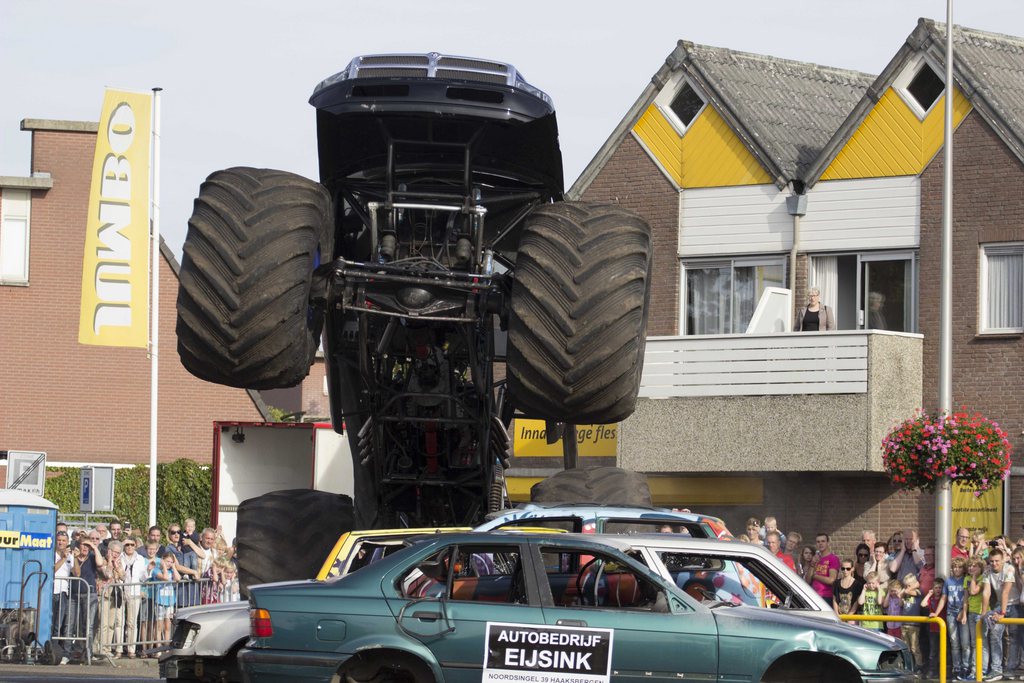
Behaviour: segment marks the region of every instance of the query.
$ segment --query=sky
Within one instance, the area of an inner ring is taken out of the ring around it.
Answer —
[[[680,40],[878,74],[924,16],[945,22],[947,0],[691,0],[627,2],[561,0],[497,2],[454,0],[378,0],[358,3],[347,0],[178,0],[160,3],[99,0],[0,0],[0,61],[4,74],[0,95],[0,176],[29,176],[31,133],[19,131],[22,118],[97,121],[105,87],[141,91],[162,87],[161,233],[179,258],[194,198],[203,179],[217,169],[240,165],[281,169],[318,178],[314,110],[307,101],[315,85],[360,54],[431,51],[510,62],[555,100],[567,189],[587,165]],[[979,29],[1024,37],[1024,0],[954,0],[954,23]]]

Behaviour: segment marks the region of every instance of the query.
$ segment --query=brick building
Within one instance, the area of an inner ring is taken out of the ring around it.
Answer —
[[[149,462],[151,365],[146,349],[89,346],[78,344],[79,306],[91,171],[98,124],[85,122],[24,120],[21,129],[32,134],[31,171],[29,177],[0,177],[0,318],[4,332],[0,350],[0,378],[4,399],[4,415],[0,423],[0,450],[46,451],[49,464],[132,464]],[[179,364],[175,334],[178,263],[164,244],[160,264],[159,461],[169,461],[184,457],[208,464],[211,458],[213,420],[265,420],[263,401],[255,393],[211,384],[194,378]]]
[[[740,530],[747,516],[775,515],[784,530],[833,532],[837,548],[848,553],[865,527],[887,534],[903,526],[917,527],[928,542],[934,539],[934,499],[895,491],[882,471],[879,443],[888,428],[920,407],[937,407],[937,382],[945,25],[922,19],[879,76],[680,42],[569,192],[576,199],[619,202],[644,214],[654,229],[655,254],[648,350],[638,412],[620,426],[619,463],[674,482],[675,502],[718,515]],[[1024,447],[1020,371],[1024,328],[1024,196],[1024,113],[1014,95],[1024,82],[1024,40],[957,27],[954,39],[954,403],[982,412],[1005,427],[1018,453]],[[838,331],[812,335],[744,333],[762,293],[773,286],[794,292],[794,314],[813,285],[836,314]],[[1005,531],[1017,535],[1024,519],[1024,499],[1013,475]]]

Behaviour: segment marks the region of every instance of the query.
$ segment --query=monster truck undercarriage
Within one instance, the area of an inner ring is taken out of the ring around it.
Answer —
[[[525,82],[511,65],[432,54],[358,57],[344,71],[319,85],[310,100],[317,110],[321,183],[280,171],[236,167],[212,174],[199,190],[184,249],[178,305],[178,351],[187,370],[203,379],[248,389],[293,386],[306,375],[322,337],[333,423],[347,428],[355,457],[356,526],[472,524],[503,503],[501,474],[509,454],[508,426],[514,414],[567,423],[618,422],[632,413],[639,382],[645,334],[651,248],[649,227],[637,216],[617,206],[562,201],[562,174],[554,110],[548,97]],[[507,379],[495,380],[495,366],[506,365]]]

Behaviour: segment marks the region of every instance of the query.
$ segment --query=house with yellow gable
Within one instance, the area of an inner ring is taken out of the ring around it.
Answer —
[[[618,428],[618,464],[649,473],[657,502],[715,513],[740,530],[748,516],[775,515],[781,527],[812,535],[821,529],[837,534],[838,549],[851,550],[862,529],[919,528],[927,541],[935,534],[932,497],[896,493],[882,470],[880,443],[888,428],[918,409],[936,407],[944,90],[945,25],[922,19],[879,76],[680,41],[569,192],[576,199],[619,202],[643,214],[653,226],[655,250],[648,346],[638,410]],[[1024,165],[1024,39],[957,27],[954,33],[954,401],[999,420],[1020,449],[1024,424]],[[820,333],[790,333],[812,286],[836,315],[836,330]],[[784,324],[758,329],[754,312],[766,291],[789,290],[795,295]],[[1006,533],[1024,523],[1024,500],[1010,478]]]

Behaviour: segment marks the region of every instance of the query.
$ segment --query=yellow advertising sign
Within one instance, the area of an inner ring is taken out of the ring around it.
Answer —
[[[6,531],[0,531],[0,549],[48,549],[53,547],[53,535],[48,533],[30,532]]]
[[[86,226],[87,230],[82,278],[79,341],[81,344],[146,348],[148,341],[148,281],[151,115],[152,95],[106,90],[96,143]]]
[[[974,491],[963,488],[955,482],[952,489],[952,510],[951,532],[954,536],[950,541],[955,544],[955,533],[958,528],[965,527],[972,531],[984,531],[988,540],[1004,533],[1004,484],[1001,482],[988,491],[976,497]]]
[[[546,438],[546,426],[544,421],[516,418],[514,422],[514,457],[563,457],[563,447],[561,439],[552,444],[548,444]],[[605,425],[577,425],[578,456],[600,456],[615,457],[617,453],[617,424]]]

